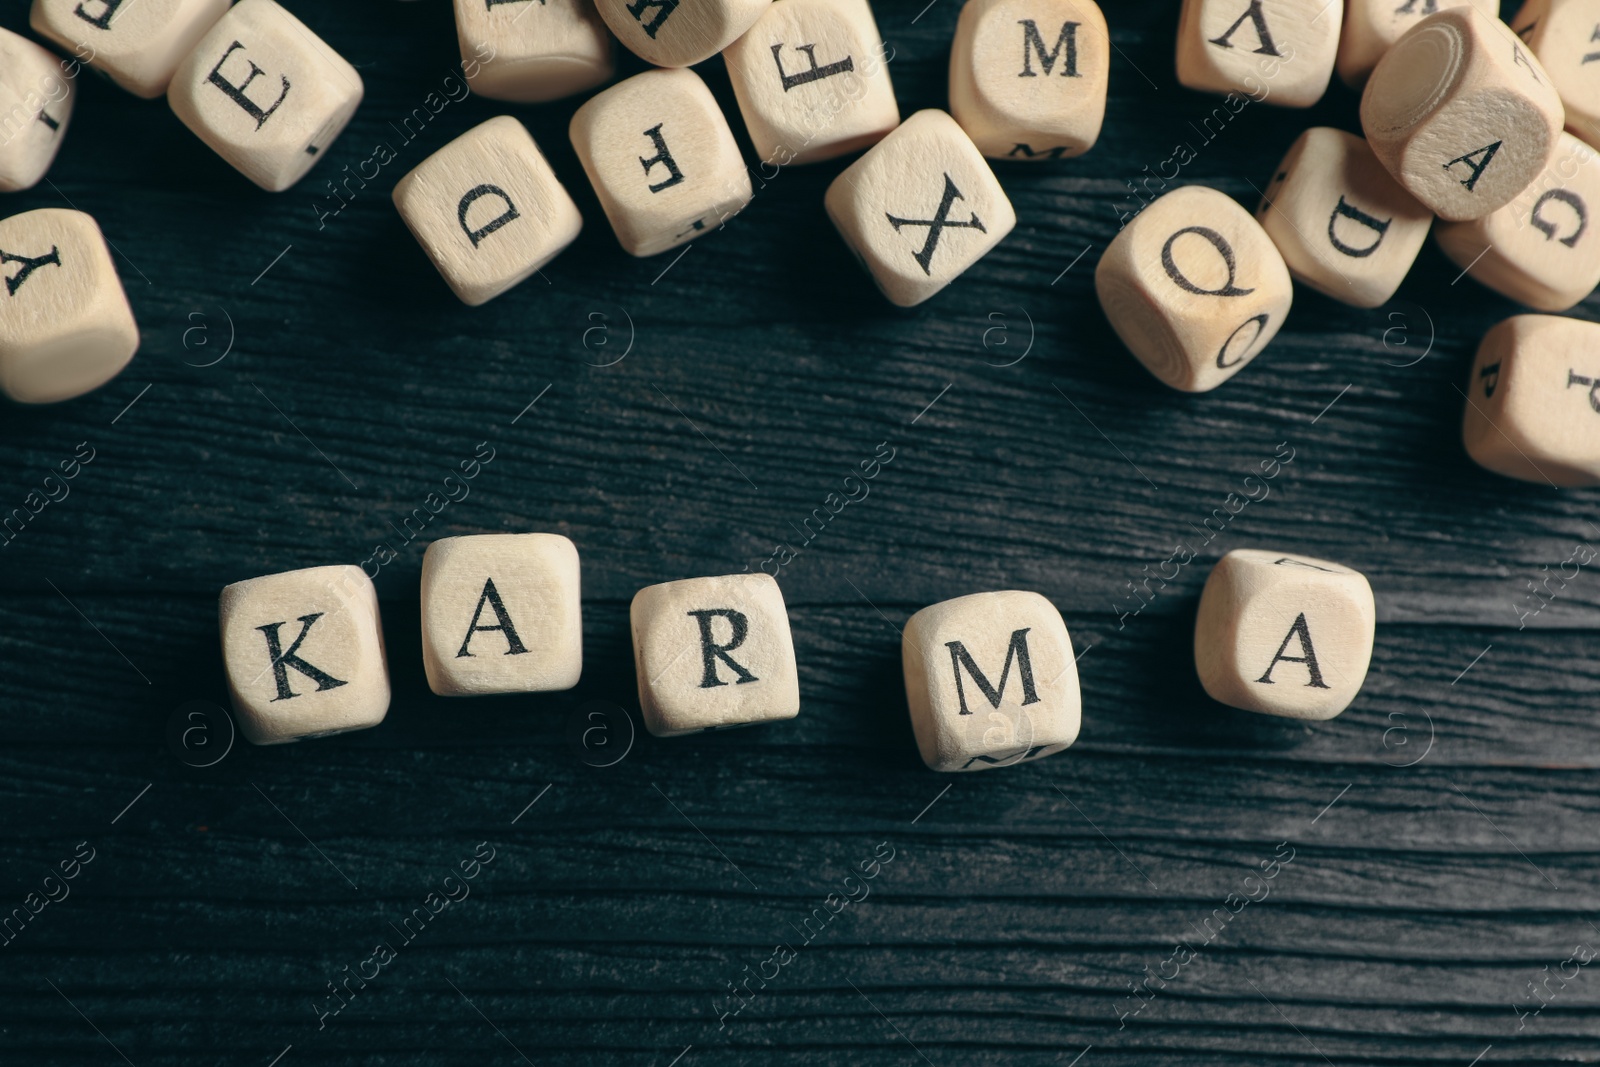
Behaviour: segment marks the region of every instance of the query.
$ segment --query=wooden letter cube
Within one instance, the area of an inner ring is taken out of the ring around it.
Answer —
[[[1600,57],[1600,0],[1527,0],[1511,22],[1511,28],[1525,40],[1554,84],[1564,104],[1566,127],[1592,145],[1600,147]]]
[[[1358,695],[1369,666],[1375,635],[1375,602],[1369,582],[1361,573],[1339,564],[1289,553],[1243,549],[1228,552],[1214,567],[1202,592],[1195,629],[1195,662],[1204,688],[1216,701],[1241,709],[1303,720],[1328,720],[1340,714]]]
[[[567,690],[578,684],[582,666],[582,635],[578,552],[570,539],[554,534],[530,533],[449,537],[430,544],[424,556],[421,580],[422,649],[428,683],[436,694],[452,696]]]
[[[0,292],[0,390],[16,401],[47,404],[81,395],[111,380],[130,362],[139,345],[138,328],[102,233],[92,217],[74,210],[50,208],[31,211],[0,221],[0,273],[5,291]]]
[[[929,299],[994,248],[1015,227],[1015,211],[985,159],[955,120],[943,111],[931,109],[917,112],[843,172],[829,186],[824,200],[829,217],[886,297],[897,306],[910,307]]]
[[[900,118],[881,39],[867,0],[784,0],[771,6],[747,32],[725,50],[724,58],[739,106],[756,152],[763,161],[781,166],[834,158],[875,144],[899,124]]]
[[[1541,176],[1509,204],[1477,220],[1440,224],[1435,234],[1438,242],[1449,258],[1479,282],[1500,293],[1542,311],[1564,311],[1579,303],[1600,284],[1600,218],[1593,213],[1600,211],[1600,157],[1588,144],[1564,132],[1554,158]]]
[[[1490,18],[1498,18],[1499,0],[1347,0],[1335,68],[1345,84],[1358,90],[1362,88],[1382,55],[1422,18],[1454,7],[1473,6]]]
[[[1467,6],[1442,11],[1421,21],[1384,54],[1369,79],[1361,101],[1361,123],[1372,150],[1403,186],[1444,220],[1479,219],[1509,202],[1543,172],[1555,150],[1563,122],[1563,107],[1554,86],[1530,50],[1503,23]]]
[[[950,112],[986,157],[1022,160],[1072,158],[1090,150],[1099,136],[1105,112],[1111,44],[1104,15],[1092,0],[967,0],[958,20],[948,71]]]
[[[309,568],[261,577],[229,585],[221,592],[219,610],[224,665],[240,731],[253,744],[274,744],[368,728],[384,720],[391,696],[375,587],[359,566],[340,565]]]
[[[1095,271],[1096,291],[1109,322],[1133,354],[1162,382],[1185,392],[1209,391],[1233,376],[1264,349],[1285,322],[1292,302],[1292,282],[1283,258],[1265,231],[1241,206],[1221,192],[1201,186],[1189,186],[1170,192],[1144,209],[1109,243]]]
[[[242,0],[217,22],[179,66],[168,89],[168,102],[181,121],[231,165],[260,187],[277,193],[291,187],[313,166],[348,123],[363,95],[362,81],[354,68],[274,0]]]
[[[526,279],[567,247],[578,235],[583,224],[577,206],[560,183],[526,128],[514,117],[498,116],[478,125],[432,154],[398,182],[391,196],[401,216],[452,291],[467,305],[480,305]]]
[[[571,140],[622,247],[632,256],[650,256],[680,245],[716,228],[745,207],[752,197],[751,181],[728,123],[706,84],[691,69],[652,70],[634,76],[594,96],[574,113],[569,129]]]
[[[614,73],[613,41],[591,0],[454,0],[455,16],[463,69],[474,92],[487,98],[517,102],[545,102],[585,91],[608,81]]]
[[[793,718],[799,713],[800,699],[795,653],[784,599],[775,579],[758,573],[681,580],[647,587],[636,594],[631,607],[631,625],[642,715],[649,732],[660,737]]]
[[[1322,98],[1331,79],[1339,43],[1344,5],[1338,0],[1184,0],[1179,19],[1177,51],[1177,77],[1188,88],[1222,94],[1237,93],[1278,106],[1302,108],[1312,106]]]
[[[596,6],[611,31],[629,49],[652,65],[669,68],[693,66],[721,51],[745,32],[769,7],[773,0],[596,0]]]
[[[43,178],[57,154],[72,114],[76,93],[73,75],[49,51],[16,34],[0,28],[0,193],[30,188]]]
[[[1394,295],[1419,254],[1433,221],[1433,214],[1395,182],[1362,138],[1327,126],[1308,129],[1290,149],[1267,188],[1256,216],[1282,255],[1293,278],[1336,300],[1362,308],[1378,308]]]
[[[1490,330],[1479,347],[1468,383],[1462,437],[1468,454],[1481,466],[1504,475],[1544,485],[1570,487],[1600,484],[1600,324],[1548,315],[1523,315],[1509,319]]]
[[[34,0],[29,18],[33,29],[106,73],[116,84],[140,97],[151,99],[163,95],[180,63],[228,10],[230,0]]]
[[[924,608],[912,616],[903,631],[902,658],[911,721],[922,759],[931,770],[950,772],[985,770],[1045,757],[1068,748],[1079,737],[1081,701],[1075,654],[1062,616],[1045,597],[1033,592],[1004,591],[968,595]]]

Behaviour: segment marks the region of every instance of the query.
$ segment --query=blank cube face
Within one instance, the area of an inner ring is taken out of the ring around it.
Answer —
[[[1600,146],[1600,58],[1600,3],[1595,0],[1527,0],[1511,22],[1511,29],[1525,40],[1558,90],[1564,105],[1567,128],[1592,145]]]
[[[583,223],[577,208],[522,123],[509,116],[498,116],[468,131],[427,158],[396,185],[392,197],[400,215],[453,292],[467,305],[477,306],[515,286],[553,259],[577,237]]]
[[[167,92],[170,105],[181,121],[232,166],[267,191],[284,191],[303,177],[343,130],[362,98],[363,85],[355,69],[274,0],[241,0],[213,27],[179,65]]]
[[[213,25],[228,11],[230,0],[34,0],[29,21],[33,29],[106,73],[116,84],[142,98],[156,98],[165,92],[181,60],[189,54]]]
[[[1477,353],[1468,383],[1463,425],[1463,442],[1473,461],[1494,472],[1543,485],[1570,487],[1600,484],[1600,325],[1579,320],[1543,315],[1523,315],[1507,320],[1488,331]]]
[[[755,149],[763,161],[781,166],[829,159],[873,145],[899,125],[900,117],[879,33],[867,0],[787,0],[771,5],[748,31],[725,50],[724,57],[739,106]]]
[[[591,98],[572,116],[570,138],[622,247],[632,256],[652,256],[709,232],[746,207],[752,196],[751,182],[730,129],[711,92],[697,74],[688,70],[651,70],[628,79]]]
[[[1268,186],[1256,216],[1284,258],[1292,277],[1329,297],[1357,307],[1376,308],[1393,297],[1421,250],[1434,216],[1394,181],[1363,139],[1333,128],[1318,127],[1307,130],[1288,152]]]
[[[424,558],[421,582],[422,641],[424,664],[430,687],[436,694],[452,696],[568,690],[578,683],[582,666],[582,638],[578,550],[569,539],[558,535],[535,533],[453,537],[430,543]]]
[[[39,209],[0,221],[0,380],[0,391],[24,404],[62,401],[91,391],[115,377],[131,360],[139,345],[139,331],[105,240],[93,218],[83,213],[65,209]]]
[[[1108,246],[1095,272],[1096,289],[1103,310],[1119,337],[1152,374],[1171,387],[1191,393],[1212,390],[1237,373],[1265,348],[1285,322],[1292,302],[1292,282],[1283,258],[1261,226],[1231,198],[1211,188],[1191,186],[1172,191],[1144,209]]]
[[[1015,227],[1016,213],[985,159],[954,119],[940,110],[918,111],[831,182],[825,197],[825,208],[837,229],[888,299],[898,306],[910,307],[931,298],[995,247]]]
[[[1480,218],[1510,202],[1543,172],[1556,148],[1563,121],[1563,107],[1549,76],[1529,49],[1504,24],[1467,6],[1432,14],[1404,35],[1378,62],[1362,96],[1361,120],[1368,142],[1390,173],[1416,198],[1446,221]]]
[[[72,76],[50,52],[20,36],[0,28],[0,193],[28,189],[42,179],[57,154],[72,114],[76,91]]]
[[[375,588],[359,566],[324,566],[270,575],[229,585],[221,593],[219,610],[224,663],[240,732],[254,744],[273,744],[367,728],[382,722],[390,701],[390,689]]]
[[[793,643],[784,601],[776,581],[763,573],[681,580],[648,587],[636,594],[631,607],[631,625],[642,715],[651,734],[663,737],[792,718],[799,712],[799,685]]]
[[[1105,110],[1111,45],[1103,13],[1091,0],[969,0],[960,12],[948,70],[951,113],[986,157],[1016,160],[1044,160],[1075,157],[1091,149],[1100,134]]]
[[[1075,655],[1062,615],[1042,596],[1032,592],[1006,591],[971,595],[936,604],[914,614],[903,631],[902,659],[911,719],[921,756],[929,769],[956,772],[991,769],[1045,757],[1068,748],[1080,734],[1081,702]]]
[[[721,51],[745,32],[771,4],[772,0],[596,0],[597,9],[613,34],[631,51],[654,66],[673,68],[694,65]]]
[[[455,0],[455,15],[463,67],[473,91],[487,98],[517,102],[543,102],[565,97],[593,88],[610,79],[614,72],[612,38],[590,0]]]
[[[1350,88],[1361,89],[1382,55],[1422,18],[1440,11],[1458,7],[1472,6],[1490,18],[1498,18],[1499,0],[1347,0],[1335,68],[1342,79]]]
[[[1542,311],[1563,311],[1576,305],[1600,285],[1600,219],[1590,218],[1593,211],[1600,210],[1600,156],[1584,142],[1564,132],[1551,163],[1535,182],[1504,207],[1478,220],[1440,224],[1436,239],[1449,258],[1479,282],[1500,293]]]
[[[1218,561],[1206,582],[1198,610],[1195,637],[1196,666],[1204,689],[1217,701],[1241,709],[1302,720],[1330,720],[1350,705],[1364,683],[1374,643],[1375,605],[1371,587],[1363,574],[1339,564],[1295,554],[1257,550],[1234,550]]]
[[[1184,0],[1180,14],[1177,51],[1177,79],[1188,88],[1221,94],[1240,93],[1276,106],[1305,108],[1322,99],[1332,75],[1340,37],[1344,5],[1338,0]]]

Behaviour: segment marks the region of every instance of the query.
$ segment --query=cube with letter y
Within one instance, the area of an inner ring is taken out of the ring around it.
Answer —
[[[1344,0],[1183,0],[1179,18],[1176,66],[1179,82],[1188,88],[1221,94],[1240,93],[1273,105],[1300,108],[1311,107],[1324,96],[1334,69],[1344,14]]]
[[[902,658],[911,721],[923,761],[933,770],[953,772],[983,770],[1041,758],[1068,748],[1079,735],[1081,712],[1079,682],[1071,640],[1061,614],[1039,593],[1003,590],[964,596],[922,609],[910,618],[903,633]]]

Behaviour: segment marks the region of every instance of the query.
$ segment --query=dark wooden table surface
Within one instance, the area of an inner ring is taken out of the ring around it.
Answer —
[[[1112,336],[1093,299],[1092,270],[1140,179],[1186,142],[1197,157],[1180,175],[1253,203],[1284,148],[1309,123],[1356,128],[1356,97],[1339,87],[1308,113],[1250,105],[1209,142],[1197,128],[1218,101],[1180,89],[1171,70],[1176,2],[1107,3],[1117,50],[1105,136],[1081,161],[1000,170],[1020,219],[1014,234],[945,293],[911,312],[884,303],[827,224],[820,201],[838,163],[769,172],[746,212],[678,257],[632,260],[617,247],[564,134],[574,102],[515,108],[476,98],[447,104],[410,143],[394,127],[447,81],[457,56],[448,2],[288,4],[362,72],[368,94],[352,125],[303,184],[277,196],[250,187],[156,103],[84,78],[76,117],[48,182],[5,199],[5,213],[69,204],[94,214],[111,240],[145,339],[136,361],[110,386],[59,407],[5,410],[0,437],[0,511],[17,506],[85,442],[95,458],[0,554],[0,913],[54,895],[0,951],[0,1063],[53,1065],[850,1064],[1538,1064],[1600,1061],[1600,844],[1600,579],[1586,566],[1547,604],[1528,589],[1600,539],[1594,494],[1510,482],[1474,468],[1459,446],[1460,384],[1481,333],[1517,308],[1474,286],[1430,246],[1391,306],[1358,312],[1301,290],[1288,326],[1261,359],[1215,394],[1179,396],[1151,380]],[[223,721],[184,736],[188,702],[224,702],[214,611],[223,584],[268,572],[368,559],[381,542],[397,553],[378,575],[396,699],[381,728],[304,745],[228,748]],[[995,773],[941,778],[917,761],[901,691],[897,626],[923,604],[997,587],[1039,590],[1062,610],[1081,655],[1085,728],[1068,754]],[[1330,556],[1369,574],[1378,598],[1378,644],[1363,694],[1337,721],[1306,726],[1218,707],[1197,686],[1190,647],[1195,598],[1215,557],[1247,545]],[[585,582],[586,677],[574,693],[453,703],[428,693],[420,663],[416,590],[424,542],[438,535],[558,530],[581,548]],[[625,613],[635,590],[660,580],[757,568],[784,541],[802,549],[781,572],[799,657],[804,712],[783,725],[666,742],[639,734]],[[585,212],[582,238],[532,282],[478,310],[454,301],[390,206],[393,182],[454,135],[507,110],[526,121]],[[902,112],[941,105],[958,0],[879,5]],[[870,491],[803,547],[796,528],[884,441],[895,454]],[[410,544],[395,529],[484,441],[494,461]],[[1284,442],[1294,462],[1207,545],[1194,532]],[[477,849],[494,855],[459,899],[405,941],[399,927]],[[323,184],[382,142],[397,158],[336,217]],[[1182,542],[1200,557],[1137,616],[1127,587]],[[393,954],[335,1015],[329,986],[362,969],[380,942]],[[873,855],[891,855],[858,903],[827,905]],[[730,1014],[729,985],[777,970],[764,987]],[[744,137],[719,59],[701,68]],[[24,0],[0,0],[0,26],[25,27]]]

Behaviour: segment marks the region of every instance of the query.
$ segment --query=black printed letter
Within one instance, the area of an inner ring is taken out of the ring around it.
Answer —
[[[109,29],[112,20],[124,0],[85,0],[89,3],[99,3],[104,5],[104,10],[95,16],[86,11],[83,3],[79,3],[74,10],[74,14],[81,19],[103,30]]]
[[[853,57],[847,56],[842,60],[822,66],[818,65],[814,54],[815,44],[795,46],[795,50],[805,54],[809,63],[809,68],[791,76],[784,71],[780,53],[783,46],[780,42],[771,46],[771,52],[780,75],[781,83],[785,92],[802,85],[853,70]]]
[[[1338,205],[1330,218],[1328,233],[1331,242],[1335,248],[1343,254],[1357,258],[1363,258],[1372,255],[1381,244],[1387,231],[1393,220],[1381,220],[1349,204],[1341,194]],[[1376,236],[1369,245],[1363,248],[1357,248],[1342,241],[1336,233],[1336,225],[1340,217],[1345,217],[1375,232]]]
[[[298,695],[290,687],[287,675],[287,668],[292,667],[317,683],[318,692],[346,685],[345,681],[335,678],[296,655],[312,626],[324,614],[320,612],[299,617],[302,629],[286,652],[281,649],[279,629],[284,623],[280,622],[256,627],[265,635],[278,695],[272,701],[289,699]]]
[[[1473,191],[1483,172],[1491,162],[1501,147],[1503,142],[1498,141],[1492,144],[1465,154],[1450,161],[1442,166],[1447,170],[1459,163],[1464,163],[1471,171],[1471,177],[1460,182],[1469,192]],[[1474,162],[1475,158],[1482,156],[1481,161]]]
[[[58,247],[54,246],[48,254],[33,258],[7,253],[0,249],[0,264],[15,262],[23,265],[16,275],[4,278],[8,295],[14,295],[31,274],[35,270],[45,265],[61,265]]]
[[[1307,687],[1330,688],[1323,682],[1304,613],[1300,613],[1290,629],[1277,653],[1264,674],[1257,682],[1263,684],[1274,684],[1271,678],[1272,671],[1278,662],[1305,663],[1310,677]],[[1290,640],[1298,636],[1301,646],[1302,656],[1294,657],[1283,655]]]
[[[1018,22],[1024,29],[1023,55],[1024,65],[1019,77],[1038,77],[1031,65],[1031,56],[1036,54],[1046,76],[1050,75],[1064,47],[1066,54],[1062,77],[1078,77],[1076,32],[1080,24],[1075,22],[1065,22],[1059,33],[1053,49],[1047,52],[1041,35],[1034,20],[1026,19]]]
[[[1168,275],[1181,288],[1194,294],[1233,297],[1246,295],[1256,290],[1252,289],[1242,289],[1235,286],[1237,266],[1234,250],[1224,237],[1216,231],[1202,226],[1191,226],[1177,231],[1167,240],[1162,252],[1162,263]],[[1189,280],[1178,267],[1174,259],[1173,250],[1178,238],[1190,233],[1197,234],[1211,244],[1223,258],[1229,274],[1223,288],[1212,290],[1202,289]]]
[[[507,193],[499,187],[491,184],[482,184],[473,188],[460,199],[458,206],[458,223],[476,249],[482,239],[521,216]],[[476,229],[469,227],[467,221],[468,210],[475,201],[485,195],[497,196],[503,200],[506,206],[504,211],[498,216]]]
[[[678,5],[679,0],[635,0],[635,2],[626,8],[627,12],[640,22],[642,28],[651,39],[655,39],[659,30]],[[654,8],[659,10],[651,21],[645,22],[643,16],[644,11]]]
[[[290,82],[286,76],[281,76],[282,90],[277,100],[264,111],[245,95],[245,91],[253,80],[265,72],[249,59],[250,74],[242,83],[236,85],[220,74],[222,66],[235,50],[244,48],[243,44],[236,40],[230,46],[209,74],[207,80],[220,89],[255,119],[258,131],[283,102],[290,90]]]
[[[639,161],[643,167],[647,178],[652,167],[658,164],[664,165],[671,176],[658,183],[649,185],[649,189],[653,194],[682,182],[684,177],[674,160],[661,133],[663,122],[657,125],[644,131],[644,135],[651,139],[657,151],[657,155],[649,158],[639,157]]]
[[[457,654],[457,658],[473,656],[468,647],[474,633],[499,631],[504,634],[508,647],[505,655],[523,654],[528,651],[522,642],[491,579],[487,579],[475,609],[474,615],[461,647]],[[497,625],[478,625],[485,603],[492,608],[497,620]]]
[[[1547,202],[1554,200],[1568,205],[1574,210],[1577,216],[1576,228],[1570,236],[1558,239],[1569,248],[1574,247],[1586,230],[1588,217],[1585,203],[1580,197],[1566,189],[1554,189],[1545,192],[1535,204],[1531,214],[1532,225],[1546,235],[1547,240],[1555,239],[1559,227],[1541,216],[1541,210]]]
[[[698,621],[702,647],[703,669],[701,688],[709,688],[727,685],[719,678],[717,664],[719,659],[736,673],[738,685],[758,681],[747,669],[732,659],[728,653],[742,644],[748,635],[748,619],[743,613],[730,609],[706,609],[687,613]],[[712,618],[719,616],[726,618],[731,626],[732,632],[729,642],[718,645],[712,634]]]
[[[1017,663],[1023,694],[1022,707],[1040,700],[1035,688],[1030,656],[1026,638],[1029,628],[1013,631],[998,686],[992,685],[976,664],[964,644],[959,641],[948,642],[946,647],[950,650],[960,709],[959,714],[972,714],[966,703],[961,670],[966,669],[992,707],[998,710],[1014,659]]]
[[[1276,49],[1262,10],[1263,0],[1251,0],[1250,6],[1223,35],[1209,42],[1224,48],[1232,48],[1230,38],[1247,19],[1251,21],[1258,38],[1259,45],[1253,51],[1259,54],[1278,56],[1282,54]]]

